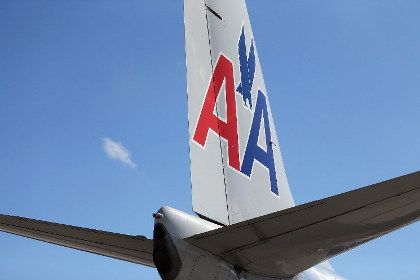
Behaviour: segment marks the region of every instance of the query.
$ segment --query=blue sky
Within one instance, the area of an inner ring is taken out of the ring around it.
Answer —
[[[151,214],[164,204],[191,212],[182,0],[132,1],[0,0],[0,212],[118,232],[151,236],[153,222]],[[289,180],[295,199],[299,204],[419,170],[420,164],[420,32],[419,1],[362,0],[346,1],[249,0],[248,5]],[[0,279],[160,279],[154,270],[127,263],[0,233]],[[420,226],[419,222],[332,260],[336,270],[348,279],[383,279],[418,278],[420,253]],[[117,151],[112,160],[104,151],[104,138],[121,143],[131,155],[125,163],[117,161],[125,155]]]

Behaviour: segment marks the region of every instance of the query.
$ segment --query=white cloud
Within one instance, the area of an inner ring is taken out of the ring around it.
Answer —
[[[113,139],[107,138],[103,138],[102,141],[102,146],[105,152],[110,159],[116,160],[121,162],[127,166],[132,167],[130,168],[136,169],[137,167],[136,163],[133,162],[131,158],[130,152],[122,145],[122,143],[111,140]]]

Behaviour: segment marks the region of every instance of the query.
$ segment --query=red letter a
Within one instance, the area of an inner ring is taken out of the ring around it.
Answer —
[[[240,172],[238,137],[237,120],[236,107],[236,99],[234,86],[233,67],[232,63],[224,56],[220,55],[218,62],[215,68],[213,76],[209,86],[193,139],[198,143],[204,147],[206,142],[209,129],[213,130],[217,134],[228,141],[228,147],[229,165]],[[220,92],[223,81],[225,81],[226,93],[226,109],[227,121],[226,123],[213,113],[216,105],[217,98]]]

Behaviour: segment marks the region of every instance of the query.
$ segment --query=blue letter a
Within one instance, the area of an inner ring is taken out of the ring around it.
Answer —
[[[271,138],[271,134],[267,108],[266,99],[265,95],[260,91],[258,91],[258,95],[253,119],[249,137],[246,149],[244,158],[241,169],[241,172],[249,177],[251,176],[254,160],[256,160],[266,167],[269,171],[271,186],[271,191],[279,196],[278,190],[276,173],[273,152]],[[258,139],[261,126],[261,118],[265,119],[264,120],[265,136],[266,141],[267,151],[265,151],[258,146]]]

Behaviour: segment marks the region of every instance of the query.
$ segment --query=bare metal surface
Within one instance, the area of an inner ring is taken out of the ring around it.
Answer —
[[[0,231],[14,234],[38,240],[63,246],[105,256],[154,267],[152,255],[153,249],[153,241],[143,236],[134,236],[114,233],[66,225],[14,216],[0,215]]]
[[[190,237],[186,241],[246,270],[260,275],[278,277],[286,277],[294,275],[359,245],[418,220],[420,216],[420,171],[367,187],[288,209]]]

